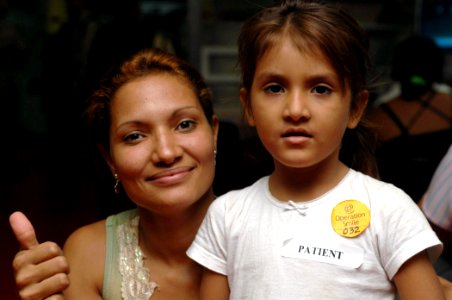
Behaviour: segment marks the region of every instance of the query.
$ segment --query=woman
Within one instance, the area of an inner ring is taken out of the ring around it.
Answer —
[[[23,228],[24,217],[17,213],[11,216],[11,224],[24,250],[18,253],[13,263],[19,292],[22,298],[41,299],[63,292],[65,299],[149,299],[153,294],[152,299],[197,299],[201,268],[186,256],[185,252],[192,241],[208,207],[214,198],[212,189],[218,128],[218,120],[213,111],[210,92],[198,72],[186,62],[172,55],[156,50],[148,50],[136,54],[108,75],[91,97],[85,115],[91,133],[115,179],[115,191],[122,189],[138,207],[76,230],[67,240],[64,247],[65,259],[56,243],[37,244],[31,225]]]

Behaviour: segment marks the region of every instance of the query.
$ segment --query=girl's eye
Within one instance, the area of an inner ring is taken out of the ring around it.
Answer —
[[[274,94],[278,94],[283,92],[283,87],[277,84],[272,84],[267,86],[266,86],[264,90],[269,93]]]
[[[320,95],[326,94],[330,94],[332,90],[328,86],[320,85],[318,86],[316,86],[312,89],[313,93],[318,94],[322,94]]]
[[[192,120],[183,120],[178,124],[177,129],[183,131],[189,131],[195,128],[196,124],[196,122]]]
[[[127,143],[133,143],[138,141],[139,140],[143,137],[142,134],[136,132],[128,134],[124,137],[124,141]]]

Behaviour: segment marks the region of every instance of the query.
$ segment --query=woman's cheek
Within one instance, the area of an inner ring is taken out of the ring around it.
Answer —
[[[124,175],[132,175],[138,172],[143,169],[146,165],[146,161],[150,162],[146,159],[146,155],[137,149],[133,152],[130,148],[129,151],[119,151],[116,157],[116,165],[119,171]]]

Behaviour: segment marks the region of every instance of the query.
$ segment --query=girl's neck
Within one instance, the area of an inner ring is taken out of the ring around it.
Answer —
[[[142,250],[146,256],[162,260],[169,264],[177,264],[186,263],[188,259],[186,255],[186,251],[191,244],[204,217],[209,206],[215,197],[211,190],[193,205],[184,210],[169,216],[165,215],[164,216],[151,213],[143,208],[139,208],[140,221],[139,228],[139,243]]]
[[[286,201],[290,200],[295,201],[309,201],[321,196],[333,188],[342,180],[349,170],[350,169],[338,160],[336,164],[330,165],[325,165],[321,164],[306,168],[289,168],[280,164],[275,163],[275,170],[270,177],[269,184],[270,191],[274,197],[282,201]]]

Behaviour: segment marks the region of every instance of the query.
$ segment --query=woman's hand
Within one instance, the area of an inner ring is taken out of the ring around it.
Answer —
[[[46,299],[51,300],[64,299],[62,291],[69,286],[69,280],[68,276],[69,270],[69,266],[60,247],[56,243],[50,242],[39,244],[36,238],[35,232],[32,225],[25,215],[20,212],[15,212],[10,217],[10,225],[22,249],[16,255],[13,261],[13,267],[17,288],[21,299]]]

